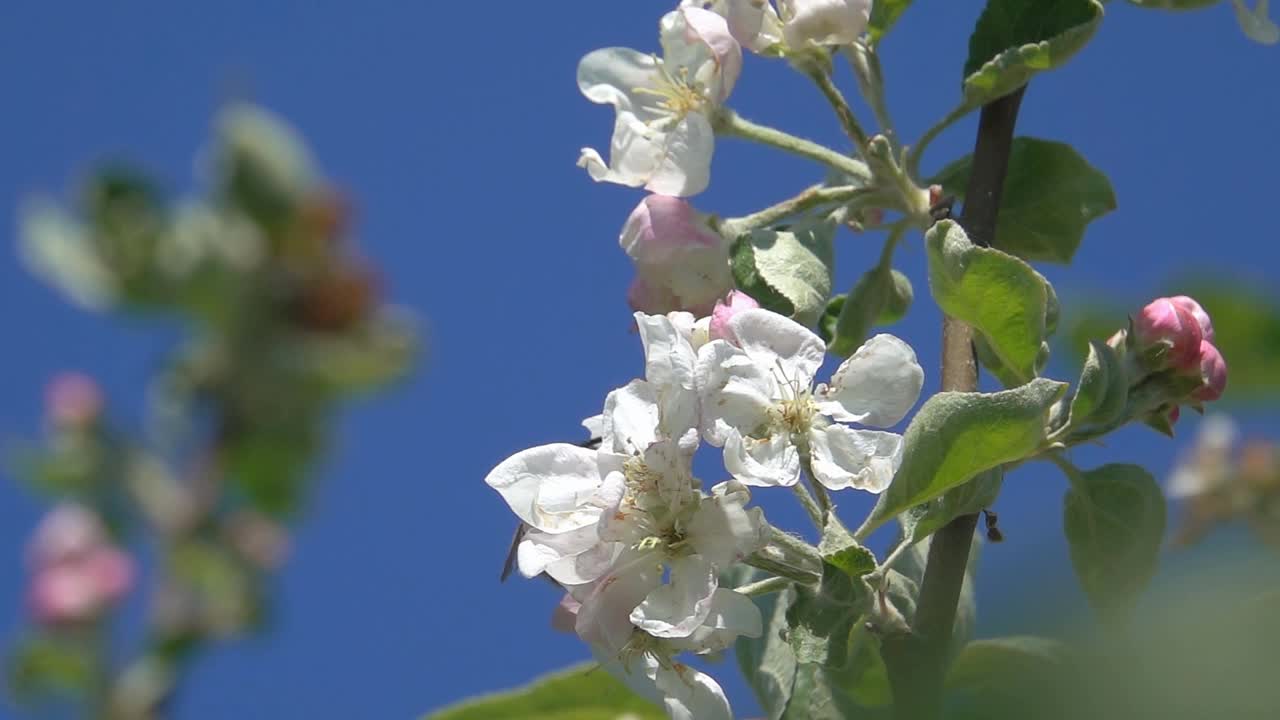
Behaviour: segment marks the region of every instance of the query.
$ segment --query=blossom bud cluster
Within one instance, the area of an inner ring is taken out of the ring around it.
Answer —
[[[836,370],[829,384],[812,385],[826,352],[822,339],[788,318],[757,307],[747,296],[732,294],[701,319],[683,311],[662,315],[634,314],[646,355],[645,375],[608,394],[601,414],[583,423],[601,438],[596,451],[569,444],[544,445],[519,452],[498,465],[486,479],[527,527],[516,553],[517,567],[527,577],[545,573],[568,592],[555,615],[558,626],[570,627],[589,644],[601,664],[641,693],[661,702],[673,718],[731,718],[728,702],[715,680],[674,659],[680,653],[709,654],[725,649],[741,636],[756,637],[763,631],[760,612],[749,598],[718,583],[727,571],[767,544],[771,531],[759,508],[748,508],[751,487],[788,486],[799,482],[802,466],[811,468],[814,479],[831,489],[855,488],[876,492],[885,488],[901,460],[902,438],[889,432],[848,428],[844,422],[883,427],[898,423],[918,398],[924,375],[910,347],[890,335],[874,336]],[[692,460],[701,442],[721,448],[730,479],[706,490],[692,472]]]
[[[1227,367],[1221,354],[1214,344],[1214,330],[1210,317],[1194,299],[1185,295],[1155,299],[1145,307],[1134,321],[1133,330],[1139,360],[1148,370],[1156,372],[1169,369],[1180,375],[1200,378],[1200,385],[1191,393],[1194,400],[1206,402],[1218,399],[1225,389],[1227,381]]]
[[[130,557],[111,543],[100,518],[90,510],[78,504],[64,504],[56,507],[45,517],[35,531],[28,549],[28,561],[32,574],[29,590],[30,609],[39,622],[47,624],[64,624],[91,620],[109,605],[124,596],[133,585],[134,565]]]

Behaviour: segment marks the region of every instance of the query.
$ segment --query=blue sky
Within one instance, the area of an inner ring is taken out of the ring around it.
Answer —
[[[181,718],[272,717],[409,717],[472,693],[509,686],[588,656],[583,646],[547,626],[555,595],[544,583],[496,581],[514,521],[482,478],[502,457],[532,444],[580,438],[579,419],[598,411],[606,392],[640,372],[641,354],[623,297],[631,273],[615,237],[640,192],[591,182],[574,164],[580,146],[607,147],[612,113],[579,97],[573,75],[580,55],[608,44],[657,50],[656,22],[671,2],[429,3],[229,2],[203,5],[7,4],[0,12],[0,88],[6,99],[0,135],[0,227],[11,248],[17,203],[35,191],[68,197],[91,161],[125,156],[176,191],[192,190],[193,159],[218,105],[230,98],[250,98],[292,119],[315,149],[328,175],[354,195],[362,247],[383,269],[393,298],[420,316],[427,345],[420,369],[393,390],[360,401],[342,418],[342,431],[296,534],[295,554],[278,578],[278,620],[266,636],[223,646],[198,662],[177,706]],[[1244,282],[1266,283],[1280,262],[1272,218],[1280,153],[1274,122],[1280,111],[1280,51],[1246,42],[1226,5],[1184,15],[1145,11],[1117,1],[1094,43],[1063,70],[1034,81],[1024,102],[1019,133],[1069,142],[1113,179],[1121,210],[1093,224],[1073,267],[1044,269],[1067,303],[1101,289],[1137,305],[1178,272],[1214,268]],[[121,418],[136,424],[145,380],[161,361],[172,335],[142,320],[106,320],[75,309],[26,273],[11,250],[0,253],[0,311],[8,335],[0,375],[0,444],[38,433],[42,384],[57,369],[81,369],[100,378]],[[913,138],[956,102],[968,35],[981,4],[919,0],[883,45],[892,111],[905,138]],[[1059,517],[1064,483],[1050,468],[1032,466],[1011,476],[998,507],[1008,542],[985,554],[979,591],[985,629],[1035,630],[991,609],[1039,596],[1018,580],[1037,568],[1071,585]],[[701,210],[740,215],[790,195],[821,176],[821,168],[727,140],[718,147],[710,190],[694,200]],[[730,104],[750,118],[840,146],[839,127],[815,91],[781,64],[750,58]],[[41,512],[39,500],[5,475],[0,481],[0,634],[10,639],[20,626],[23,576],[19,548]],[[895,332],[917,347],[930,390],[937,390],[938,313],[926,300],[918,238],[898,253],[921,298]],[[1137,460],[1162,475],[1196,423],[1188,417],[1178,444],[1136,429],[1080,453],[1081,464]],[[841,235],[837,287],[846,287],[875,260],[877,240]],[[972,147],[972,117],[933,145],[925,165],[934,170]],[[801,517],[781,498],[757,492],[776,524],[797,527]],[[1253,408],[1244,415],[1249,430],[1275,435],[1276,412]],[[746,693],[728,664],[717,672],[737,699]],[[837,498],[852,522],[868,498]],[[1052,602],[1079,611],[1083,600],[1068,589]]]

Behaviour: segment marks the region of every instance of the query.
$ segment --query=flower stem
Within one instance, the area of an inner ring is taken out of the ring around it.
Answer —
[[[950,112],[941,120],[928,129],[916,144],[909,149],[907,156],[907,169],[912,177],[919,177],[919,164],[924,151],[934,139],[953,124],[973,110],[971,106],[962,103]]]
[[[821,514],[821,520],[818,526],[820,530],[825,530],[827,525],[827,519],[832,512],[833,506],[829,494],[826,489],[817,479],[813,469],[807,445],[801,448],[800,460],[808,485],[816,499],[818,508]]]
[[[894,698],[893,716],[897,720],[933,720],[941,715],[944,680],[952,652],[951,644],[958,600],[967,567],[971,543],[978,520],[977,514],[959,516],[933,534],[911,632],[886,636],[881,646]],[[1007,170],[1015,123],[1025,87],[986,105],[982,111],[961,224],[975,244],[988,245],[994,236],[1001,193]],[[972,344],[972,329],[958,319],[944,317],[942,389],[946,391],[972,391],[977,389],[977,371]]]
[[[859,153],[864,153],[869,139],[840,90],[835,85],[826,69],[814,67],[807,70],[805,74],[810,77],[832,106],[846,135],[850,138]]]
[[[713,126],[717,134],[736,137],[756,142],[813,160],[846,174],[855,185],[868,185],[871,179],[871,173],[866,164],[822,145],[773,128],[748,121],[729,108],[723,107],[716,110],[712,117]]]
[[[824,515],[814,496],[804,484],[798,483],[792,487],[793,492],[808,515],[816,528],[821,529],[824,527]]]
[[[851,185],[835,187],[827,187],[816,185],[810,187],[793,197],[746,216],[721,221],[720,230],[726,237],[735,238],[750,231],[775,224],[787,218],[824,205],[849,202],[872,194],[870,189]]]
[[[895,132],[885,97],[883,74],[878,54],[875,48],[864,42],[860,42],[844,50],[857,79],[862,93],[873,112],[882,133],[894,140]]]
[[[775,576],[746,584],[734,589],[738,593],[751,597],[756,597],[765,595],[784,590],[793,582],[787,578]]]

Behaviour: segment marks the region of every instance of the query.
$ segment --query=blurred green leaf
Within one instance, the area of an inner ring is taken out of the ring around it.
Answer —
[[[740,637],[735,644],[735,655],[741,672],[770,720],[777,720],[785,710],[792,694],[796,672],[796,657],[787,639],[787,613],[796,596],[793,586],[781,592],[753,598],[762,615],[763,631],[758,638]]]
[[[926,234],[930,289],[937,304],[947,314],[967,322],[984,335],[992,351],[1012,378],[1025,382],[1035,377],[1047,353],[1045,341],[1049,332],[1050,303],[1051,291],[1046,280],[1027,263],[1000,250],[975,246],[956,222],[945,220],[932,226]]]
[[[21,641],[16,648],[8,663],[10,689],[17,700],[29,702],[37,696],[52,693],[73,696],[86,691],[93,679],[93,661],[91,648],[86,637],[75,637],[35,636]]]
[[[904,434],[904,459],[889,488],[884,492],[858,534],[861,538],[906,510],[934,499],[985,471],[1023,458],[1040,447],[1044,438],[1047,409],[1065,393],[1067,384],[1045,379],[1037,379],[1018,388],[994,393],[943,392],[933,396],[919,410]]]
[[[1071,481],[1071,487],[1064,499],[1064,526],[1073,567],[1092,606],[1105,618],[1123,617],[1131,608],[1155,572],[1165,527],[1166,505],[1161,488],[1145,469],[1132,464],[1109,464],[1090,471],[1079,471],[1063,461],[1060,465]]]
[[[1059,67],[1088,43],[1103,18],[1103,7],[1092,0],[989,0],[969,40],[969,54],[964,66],[964,94],[967,105],[975,109],[1023,86],[1037,73]]]
[[[1116,197],[1108,179],[1067,144],[1027,137],[1014,138],[1007,177],[1004,182],[996,234],[992,246],[1024,259],[1068,264],[1079,247],[1087,224],[1117,208]],[[929,181],[943,186],[948,193],[963,197],[971,170],[972,156],[968,155],[950,164]]]
[[[656,706],[637,696],[621,682],[594,664],[587,663],[544,676],[521,688],[474,698],[424,716],[423,720],[622,720],[629,717],[638,720],[665,720],[666,714]]]
[[[806,326],[814,326],[824,310],[831,292],[834,257],[833,242],[835,224],[823,221],[779,230],[760,229],[739,237],[731,249],[731,265],[737,287],[757,300],[763,307],[791,317]]]
[[[868,30],[872,43],[878,43],[894,26],[903,12],[909,7],[913,0],[877,0],[873,5],[868,26]]]

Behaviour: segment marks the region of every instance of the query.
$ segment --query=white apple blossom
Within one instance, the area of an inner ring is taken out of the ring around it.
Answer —
[[[779,0],[779,13],[783,21],[783,35],[787,45],[793,49],[801,49],[811,43],[822,45],[848,45],[854,43],[866,30],[870,17],[872,0]]]
[[[727,323],[737,341],[713,340],[699,351],[697,382],[702,399],[702,434],[709,443],[724,447],[725,467],[743,484],[761,486],[790,486],[799,481],[802,457],[808,456],[816,480],[832,490],[852,487],[878,493],[887,487],[901,459],[902,437],[894,433],[851,429],[839,423],[852,422],[874,427],[887,427],[898,423],[916,402],[924,379],[913,350],[897,337],[882,334],[869,339],[833,373],[831,385],[812,385],[824,357],[825,345],[815,334],[788,318],[766,310],[744,310]]]
[[[741,49],[723,17],[699,7],[682,7],[663,17],[660,24],[663,58],[626,48],[607,48],[591,52],[582,59],[577,70],[580,92],[594,103],[614,105],[616,116],[608,164],[595,149],[584,148],[578,162],[597,181],[613,182],[671,196],[689,196],[701,192],[708,185],[714,142],[710,113],[727,99],[741,70]]]

